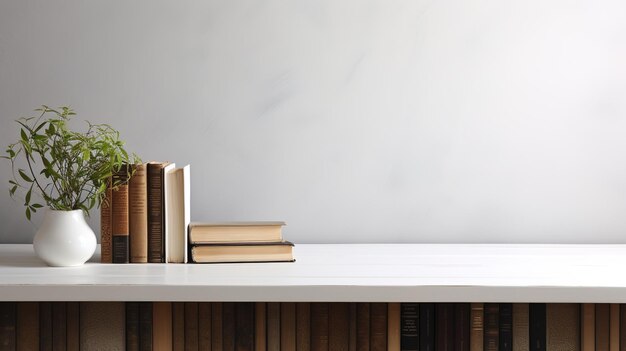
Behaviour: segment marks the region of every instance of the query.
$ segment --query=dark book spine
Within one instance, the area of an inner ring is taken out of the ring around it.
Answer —
[[[152,302],[140,302],[139,305],[139,332],[140,350],[145,351],[151,351],[153,348],[153,309]]]
[[[212,307],[210,302],[201,302],[198,306],[198,318],[199,340],[199,350],[211,350],[211,340],[212,328],[211,311]]]
[[[470,351],[470,303],[455,303],[454,306],[454,351]]]
[[[255,305],[255,351],[267,351],[267,303],[263,302],[257,302]],[[310,341],[306,343],[310,345]],[[309,351],[308,349],[305,351]]]
[[[100,218],[101,252],[101,263],[112,263],[112,196],[111,179],[109,179],[104,198],[100,206]]]
[[[222,322],[222,302],[213,302],[212,305],[211,315],[212,317],[211,323],[212,331],[211,335],[212,337],[211,341],[212,345],[212,350],[222,350],[223,346],[222,337],[223,333]]]
[[[129,218],[128,185],[127,166],[123,166],[113,177],[113,181],[116,186],[112,192],[112,234],[113,256],[113,263],[130,263],[129,242]]]
[[[531,303],[529,306],[529,337],[530,351],[546,351],[546,304],[542,303]]]
[[[610,305],[606,303],[599,303],[595,305],[595,351],[610,351]],[[530,351],[535,351],[532,347]]]
[[[453,351],[454,339],[454,321],[453,317],[454,309],[454,305],[450,303],[440,303],[435,306],[436,315],[435,319],[436,323],[435,333],[436,337],[435,346],[437,351]]]
[[[421,303],[420,306],[420,314],[419,321],[420,325],[419,329],[420,343],[420,351],[435,351],[435,305],[432,303]]]
[[[126,351],[140,351],[139,322],[139,302],[127,302],[125,307],[126,311],[125,319],[126,321]]]
[[[311,350],[316,351],[329,351],[329,308],[328,303],[311,303]],[[268,329],[268,343],[271,336]],[[269,326],[269,319],[268,321],[268,328]]]
[[[53,346],[53,350],[67,350],[67,317],[66,302],[52,302],[52,328]]]
[[[415,303],[401,303],[401,351],[419,351],[419,304]]]
[[[356,327],[357,331],[356,348],[357,351],[369,351],[370,347],[369,337],[370,333],[370,303],[358,303],[356,309]]]
[[[296,349],[296,306],[294,302],[285,302],[281,303],[280,312],[280,346],[281,350],[292,350]]]
[[[306,302],[299,302],[296,306],[296,335],[297,351],[310,351],[311,337],[311,307],[310,303]]]
[[[173,351],[185,351],[185,302],[173,302],[172,305],[172,341]]]
[[[41,351],[52,351],[52,302],[40,302],[40,317],[39,321],[40,325],[40,340],[39,349]]]
[[[329,350],[349,350],[350,342],[350,337],[349,333],[350,329],[350,308],[348,303],[329,303]]]
[[[163,164],[155,163],[149,163],[147,166],[147,180],[148,230],[148,262],[153,263],[164,263],[164,218],[163,207],[164,203],[163,194]]]
[[[512,346],[513,338],[512,334],[513,312],[513,305],[510,303],[501,303],[499,307],[499,351],[512,351]]]
[[[222,324],[223,332],[222,336],[223,342],[223,351],[233,351],[235,348],[235,337],[236,339],[235,330],[235,304],[232,302],[224,302],[222,308],[223,320]]]
[[[255,303],[249,302],[240,302],[235,304],[235,351],[252,351],[256,348],[254,343],[255,337],[254,333],[255,325],[254,310],[255,312]]]
[[[620,346],[619,350],[622,351],[626,351],[626,304],[620,304]],[[582,317],[581,315],[581,319],[582,321]]]
[[[67,302],[66,306],[67,310],[67,347],[66,351],[80,351],[80,313],[79,302]]]
[[[16,340],[18,351],[37,350],[39,349],[39,302],[21,302],[17,304]],[[74,351],[74,349],[70,349],[69,351]]]
[[[17,334],[16,336],[17,314],[17,306],[15,302],[0,302],[0,350],[16,350],[16,342]]]
[[[498,351],[499,343],[499,304],[495,303],[484,303],[484,351]]]
[[[371,331],[370,340],[370,346],[372,351],[386,350],[387,346],[387,329],[388,325],[387,314],[387,303],[372,303],[370,306],[370,333]]]
[[[198,320],[199,307],[197,302],[184,302],[184,327],[185,351],[199,351],[199,331]]]
[[[280,303],[276,302],[267,303],[267,351],[280,351]]]

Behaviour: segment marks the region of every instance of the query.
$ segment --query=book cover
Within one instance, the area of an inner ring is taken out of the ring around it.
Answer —
[[[39,324],[39,351],[52,351],[52,302],[41,302],[39,306],[40,313]]]
[[[529,333],[530,351],[546,351],[546,304],[542,303],[530,303],[529,306]]]
[[[454,303],[454,350],[457,351],[470,351],[470,303]]]
[[[249,242],[278,242],[282,241],[282,227],[286,224],[283,222],[193,222],[189,224],[189,239],[191,244],[209,244],[226,243]]]
[[[126,317],[126,351],[140,351],[139,322],[139,302],[127,302],[125,306],[126,310],[125,319]]]
[[[311,329],[311,318],[310,303],[306,302],[297,302],[296,305],[296,338],[297,350],[310,351]]]
[[[595,304],[585,303],[581,305],[581,347],[582,351],[595,351]]]
[[[280,338],[281,350],[296,350],[296,304],[293,302],[285,302],[281,303],[280,310]]]
[[[387,307],[387,303],[370,303],[370,344],[371,350],[386,350],[387,346],[387,327],[388,319],[387,321],[388,314]]]
[[[172,337],[173,351],[185,351],[185,302],[172,302]]]
[[[344,302],[337,302],[335,303],[329,303],[328,308],[328,314],[329,312],[328,321],[329,325],[328,330],[328,340],[329,350],[340,350],[349,351],[350,339],[349,333],[350,329],[350,315],[349,304]]]
[[[499,307],[499,351],[512,351],[513,335],[512,327],[513,319],[513,307],[511,303],[501,303]]]
[[[147,181],[147,173],[146,164],[136,164],[131,166],[133,167],[133,173],[129,181],[128,191],[129,201],[129,217],[130,263],[148,263],[148,228]]]
[[[17,307],[15,302],[0,302],[0,350],[12,350],[16,349],[16,339],[17,311]]]
[[[128,184],[127,166],[125,164],[118,172],[113,175],[114,183],[123,182],[112,190],[112,234],[113,256],[113,263],[130,263],[129,248],[129,213]]]
[[[435,331],[435,347],[437,351],[454,351],[454,305],[450,303],[440,303],[435,305],[435,313],[436,311],[435,320],[436,324]]]
[[[254,317],[255,309],[255,303],[251,302],[239,302],[235,304],[235,351],[250,351],[254,350],[255,342],[255,321]],[[292,349],[295,350],[295,342]],[[293,322],[295,329],[295,319]]]
[[[183,168],[175,168],[167,172],[165,176],[165,193],[166,223],[166,239],[167,237],[166,261],[170,263],[186,263],[188,247],[187,242],[187,231],[190,221],[190,166],[188,165]]]
[[[153,263],[161,263],[165,262],[165,224],[164,201],[164,173],[174,166],[166,162],[149,162],[147,165],[147,182],[148,220],[148,262]]]
[[[17,305],[16,338],[17,346],[17,351],[24,351],[39,350],[39,303],[35,302],[19,302]]]
[[[152,302],[153,311],[152,316],[153,316],[152,337],[153,335],[152,343],[154,351],[171,351],[173,348],[173,309],[172,302]]]
[[[145,351],[149,351],[153,350],[153,309],[152,302],[139,302],[139,338],[140,350]]]
[[[419,351],[419,303],[402,303],[401,306],[401,351]]]
[[[513,351],[529,351],[529,307],[528,303],[514,303],[513,306]]]
[[[400,340],[401,334],[400,330],[401,316],[401,308],[400,303],[388,303],[388,310],[387,323],[388,327],[387,334],[387,350],[400,350],[401,346],[401,342]]]
[[[101,252],[101,263],[112,263],[112,213],[111,209],[112,203],[112,190],[110,184],[111,180],[109,180],[109,184],[105,192],[104,198],[100,206],[100,230]]]
[[[484,303],[484,351],[498,351],[499,343],[499,304],[495,303]]]
[[[199,351],[199,328],[198,324],[199,318],[199,307],[197,302],[184,302],[184,335],[185,351]]]
[[[211,315],[211,311],[212,307],[210,302],[200,302],[198,305],[198,327],[199,339],[198,344],[200,350],[211,350],[211,334],[212,330],[211,321],[212,323]]]
[[[420,351],[435,351],[435,305],[432,303],[420,303],[420,316],[419,320],[420,326],[419,332],[420,338]]]
[[[223,346],[222,337],[223,333],[222,322],[222,302],[213,302],[212,305],[212,334],[211,332],[212,338],[212,350],[223,350]]]
[[[266,351],[266,345],[267,341],[266,339],[267,331],[267,327],[266,323],[267,321],[266,306],[266,302],[257,302],[255,305],[255,351]]]
[[[280,351],[280,343],[281,339],[280,332],[280,303],[276,302],[267,302],[267,351]]]
[[[311,350],[316,351],[329,351],[329,308],[328,303],[320,302],[311,303]],[[268,329],[268,344],[271,337]]]
[[[579,316],[580,310],[578,304],[568,303],[550,303],[546,305],[546,350],[573,351],[580,351],[580,320]]]
[[[80,306],[78,302],[66,302],[67,316],[67,346],[66,351],[80,351]]]
[[[370,303],[357,303],[356,310],[356,340],[357,344],[356,347],[357,351],[366,351],[370,350],[369,334],[370,334]]]
[[[260,243],[256,242],[250,243],[225,243],[217,244],[195,245],[191,247],[191,260],[195,263],[227,263],[260,262],[293,262],[293,243],[286,241],[271,243]]]
[[[595,319],[595,345],[596,351],[609,351],[610,329],[610,305],[605,303],[596,304]]]

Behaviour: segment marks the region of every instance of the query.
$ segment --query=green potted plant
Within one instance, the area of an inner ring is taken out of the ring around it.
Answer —
[[[86,222],[84,217],[95,207],[100,206],[108,186],[115,188],[121,184],[111,183],[113,174],[122,170],[124,165],[138,162],[138,158],[126,151],[117,131],[108,125],[87,123],[87,129],[83,133],[70,130],[69,121],[76,114],[69,107],[51,108],[43,105],[37,117],[21,118],[15,121],[20,125],[20,137],[17,141],[9,145],[3,158],[8,159],[11,164],[13,177],[9,180],[11,196],[15,198],[19,193],[24,195],[25,216],[28,220],[42,208],[48,207],[44,219],[33,240],[34,249],[38,256],[50,266],[80,266],[92,256],[96,248],[96,238],[94,233]]]

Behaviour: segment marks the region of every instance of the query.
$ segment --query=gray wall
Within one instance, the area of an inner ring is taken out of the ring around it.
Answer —
[[[626,3],[622,1],[517,1],[485,0],[428,1],[359,0],[283,1],[94,1],[7,0],[0,2],[0,141],[5,145],[18,135],[13,120],[42,104],[74,106],[80,117],[117,126],[131,149],[147,160],[173,160],[180,164],[192,163],[193,220],[286,220],[286,237],[298,242],[626,242]],[[20,202],[13,202],[3,190],[0,199],[0,242],[30,242],[36,225],[26,222]],[[0,179],[8,179],[8,164],[0,169]]]

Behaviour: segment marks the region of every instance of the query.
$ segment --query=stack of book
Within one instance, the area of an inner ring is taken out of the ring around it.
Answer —
[[[225,222],[221,223],[191,223],[189,227],[190,256],[192,262],[201,263],[253,262],[294,262],[293,251],[293,243],[283,240],[282,233],[282,227],[286,224],[283,222]]]
[[[190,165],[177,169],[174,163],[166,162],[150,162],[145,164],[127,165],[113,176],[117,183],[123,183],[114,189],[108,188],[104,202],[101,207],[101,262],[106,263],[187,263],[187,228],[190,221]],[[132,167],[132,176],[128,179],[128,167]]]

